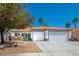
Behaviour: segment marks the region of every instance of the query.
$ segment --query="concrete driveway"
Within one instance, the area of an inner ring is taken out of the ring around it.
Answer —
[[[44,53],[39,53],[39,55],[43,56],[41,55],[50,56],[79,56],[79,42],[69,41],[64,41],[66,42],[62,41],[53,41],[55,42],[51,41],[53,42],[47,41],[36,41],[36,43],[40,48],[43,52]]]

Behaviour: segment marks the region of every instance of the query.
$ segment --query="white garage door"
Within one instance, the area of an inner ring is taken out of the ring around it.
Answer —
[[[68,39],[68,32],[49,32],[49,40],[52,41],[67,41]]]
[[[34,31],[33,34],[33,38],[34,42],[36,40],[44,40],[44,32],[42,31]]]

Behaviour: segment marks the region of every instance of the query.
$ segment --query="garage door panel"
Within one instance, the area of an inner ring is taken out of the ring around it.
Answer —
[[[49,32],[49,40],[52,41],[64,41],[68,40],[68,33],[66,32]]]
[[[44,40],[44,32],[40,31],[42,32],[33,32],[33,38],[34,42],[36,40]]]
[[[67,34],[67,32],[49,32],[49,35],[60,35]]]
[[[60,36],[56,35],[52,35],[54,36],[50,36],[49,40],[58,41],[62,41],[66,40],[66,36],[62,35],[64,36],[58,35]]]

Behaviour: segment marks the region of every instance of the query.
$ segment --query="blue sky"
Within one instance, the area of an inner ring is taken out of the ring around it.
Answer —
[[[71,26],[73,29],[74,25],[72,22],[72,19],[76,17],[79,18],[79,4],[75,3],[74,5],[74,3],[70,4],[71,3],[67,4],[69,3],[27,3],[29,4],[25,3],[27,4],[20,4],[23,6],[28,9],[29,13],[34,16],[35,16],[34,26],[39,26],[38,20],[40,17],[43,18],[44,22],[48,23],[49,27],[50,26],[56,27],[65,28],[65,23],[68,22],[66,21],[71,22],[72,26]],[[77,27],[79,27],[79,21],[77,24]]]

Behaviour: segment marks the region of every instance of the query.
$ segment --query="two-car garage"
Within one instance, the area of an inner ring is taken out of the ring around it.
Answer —
[[[72,30],[63,30],[65,29],[61,30],[60,29],[58,30],[59,29],[55,30],[51,29],[53,30],[48,29],[50,30],[46,29],[48,30],[44,29],[46,30],[43,29],[43,30],[36,29],[32,31],[32,35],[33,41],[39,40],[37,41],[41,40],[40,41],[42,40],[43,42],[45,39],[49,41],[67,41],[71,38],[70,31]]]

